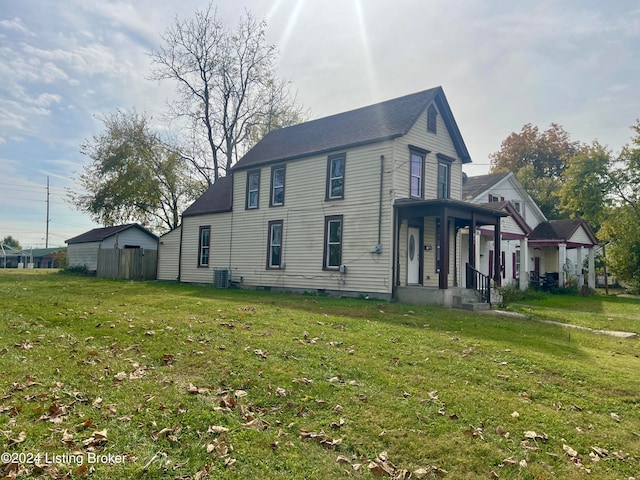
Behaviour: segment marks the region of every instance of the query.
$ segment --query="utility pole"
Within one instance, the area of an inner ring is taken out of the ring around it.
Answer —
[[[47,176],[47,182],[46,189],[47,193],[46,202],[46,225],[45,244],[45,248],[48,248],[49,226],[49,193],[50,195],[49,188],[49,176]]]

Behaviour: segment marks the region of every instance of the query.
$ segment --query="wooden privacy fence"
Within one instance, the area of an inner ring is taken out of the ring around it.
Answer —
[[[113,278],[135,280],[152,280],[156,279],[157,258],[157,251],[139,248],[131,249],[100,249],[98,252],[96,276],[100,278]]]

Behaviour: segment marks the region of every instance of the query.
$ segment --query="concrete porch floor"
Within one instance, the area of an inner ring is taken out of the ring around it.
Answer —
[[[475,290],[457,287],[446,289],[440,289],[436,287],[412,286],[401,286],[397,287],[396,298],[400,302],[419,305],[437,305],[455,308],[463,308],[462,305],[477,304],[482,304],[479,294]]]

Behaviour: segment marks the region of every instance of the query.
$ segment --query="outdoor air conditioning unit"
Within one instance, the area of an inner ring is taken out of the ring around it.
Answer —
[[[228,268],[214,268],[214,287],[219,288],[229,288],[231,273]]]

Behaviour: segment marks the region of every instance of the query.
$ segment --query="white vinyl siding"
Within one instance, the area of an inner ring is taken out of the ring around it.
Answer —
[[[213,276],[215,268],[228,268],[229,264],[230,237],[231,231],[231,212],[223,213],[184,217],[183,222],[181,265],[180,277],[182,282],[201,283],[213,283]],[[199,227],[203,225],[210,225],[210,243],[209,268],[198,268]],[[231,279],[235,279],[233,271]]]
[[[592,242],[582,226],[580,226],[574,233],[568,241],[570,242],[583,244],[586,245],[590,245],[593,243]]]
[[[392,210],[392,198],[389,194],[391,183],[389,177],[392,166],[392,142],[388,141],[380,144],[335,152],[346,154],[344,177],[348,183],[343,201],[327,202],[327,154],[286,162],[286,198],[284,206],[275,209],[233,210],[233,246],[230,262],[235,280],[242,276],[244,286],[270,286],[284,288],[299,288],[391,293]],[[325,216],[343,215],[342,261],[348,268],[348,274],[323,270]],[[268,234],[256,235],[256,232],[266,232],[270,221],[283,219],[284,223],[282,239],[282,269],[265,269],[265,259],[268,246]],[[381,228],[382,254],[371,253],[378,242],[378,221],[380,186],[380,155],[385,156],[385,183],[383,187],[383,202]],[[246,182],[246,170],[234,173],[234,204],[244,205]],[[261,185],[260,202],[269,201],[271,190]],[[260,176],[271,175],[271,167],[263,165]],[[212,240],[212,257],[216,259],[215,244]],[[216,229],[212,223],[212,233]]]
[[[427,120],[426,110],[406,135],[398,138],[395,142],[396,165],[394,175],[394,194],[396,198],[409,198],[411,193],[410,180],[411,176],[410,167],[411,152],[409,146],[412,145],[429,151],[425,158],[423,199],[437,199],[438,160],[437,153],[456,159],[450,166],[450,186],[449,199],[461,200],[462,164],[458,156],[446,126],[439,113],[436,118],[437,126],[437,136],[429,132],[425,127]]]
[[[158,271],[157,276],[158,280],[176,280],[179,275],[179,256],[180,238],[181,226],[160,237],[158,248]]]

